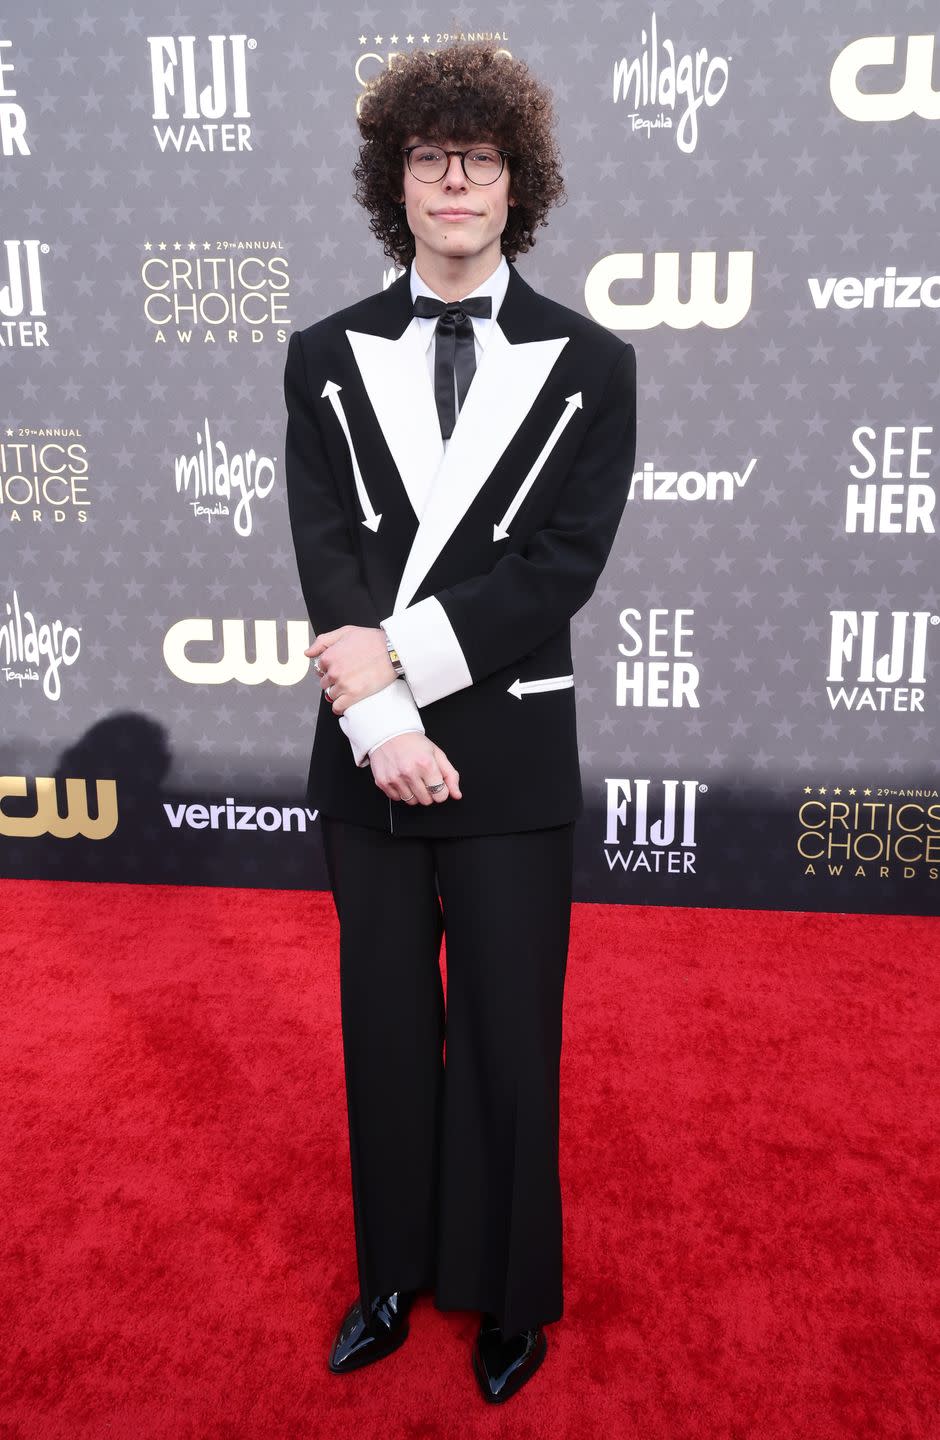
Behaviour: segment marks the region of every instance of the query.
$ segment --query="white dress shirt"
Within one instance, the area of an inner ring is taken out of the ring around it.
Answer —
[[[484,295],[492,296],[492,312],[490,318],[471,316],[476,364],[479,364],[486,342],[507,289],[509,277],[509,266],[505,256],[501,255],[496,269],[475,289],[460,299]],[[433,390],[434,378],[437,317],[416,317],[414,322],[418,325],[421,338],[426,347],[429,373]],[[416,264],[412,262],[410,280],[412,300],[419,294],[442,300],[424,281],[417,270]],[[455,376],[455,416],[459,409],[456,393],[456,380]],[[443,442],[445,451],[450,441],[446,438]]]

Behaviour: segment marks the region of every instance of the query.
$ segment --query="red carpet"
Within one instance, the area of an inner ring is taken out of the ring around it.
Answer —
[[[3,1093],[0,1433],[5,1439],[246,1440],[481,1436],[636,1440],[937,1440],[939,1429],[937,931],[930,920],[576,905],[568,974],[562,1095],[566,1316],[549,1330],[549,1354],[538,1376],[503,1408],[484,1405],[468,1366],[475,1314],[443,1314],[421,1299],[405,1347],[381,1364],[344,1378],[326,1372],[326,1349],[355,1288],[332,903],[328,894],[8,881],[1,889],[4,1020],[0,1040]]]

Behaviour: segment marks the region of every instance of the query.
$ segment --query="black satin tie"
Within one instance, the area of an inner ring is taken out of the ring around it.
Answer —
[[[492,311],[492,296],[469,297],[461,301],[446,303],[431,296],[417,295],[414,299],[414,314],[421,318],[438,317],[435,335],[434,391],[443,439],[450,439],[456,421],[454,395],[455,376],[459,404],[462,408],[476,368],[474,340],[471,316],[490,318]]]

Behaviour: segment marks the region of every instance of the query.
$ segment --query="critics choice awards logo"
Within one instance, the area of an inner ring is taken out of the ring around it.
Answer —
[[[0,348],[46,348],[49,344],[43,288],[43,257],[49,255],[50,245],[37,239],[16,239],[4,238],[0,250]]]
[[[51,522],[55,524],[82,523],[87,520],[90,501],[88,490],[89,456],[79,428],[39,427],[9,427],[0,434],[0,514],[12,524]]]
[[[223,440],[212,438],[209,421],[207,417],[196,439],[196,448],[191,454],[174,457],[175,493],[185,495],[194,517],[212,523],[216,518],[227,517],[238,535],[246,537],[252,533],[252,502],[268,498],[274,485],[276,457],[256,453],[254,449],[230,453]]]
[[[413,49],[419,46],[433,50],[455,43],[479,41],[493,45],[495,55],[510,55],[502,43],[508,41],[508,32],[501,30],[476,30],[470,31],[399,34],[393,31],[387,35],[375,33],[371,37],[361,32],[358,36],[358,49],[354,62],[355,81],[359,87],[355,109],[358,116],[367,86],[384,70],[393,68],[398,57],[406,52],[404,46]]]
[[[27,121],[25,109],[15,99],[17,91],[13,83],[14,64],[11,57],[12,41],[0,39],[0,154],[6,157],[31,155],[27,137]]]
[[[696,874],[696,823],[698,799],[709,791],[707,785],[693,779],[621,778],[606,778],[606,816],[604,846],[605,859],[611,872],[658,874]]]
[[[153,131],[159,150],[179,153],[248,151],[252,150],[248,93],[248,54],[256,49],[257,41],[243,34],[219,35],[198,38],[192,35],[147,36],[153,97]]]
[[[145,240],[139,273],[142,288],[143,313],[156,345],[172,340],[180,344],[237,344],[242,339],[257,345],[269,337],[283,344],[288,337],[290,286],[289,268],[281,240],[249,241],[234,240],[153,242]]]
[[[676,47],[670,38],[660,38],[656,13],[652,12],[649,30],[641,29],[641,49],[638,55],[621,57],[613,63],[612,100],[630,105],[631,130],[650,138],[654,130],[675,131],[676,146],[687,155],[695,150],[699,136],[699,112],[703,106],[713,108],[724,96],[728,86],[730,58],[711,56],[705,47],[677,55]]]
[[[830,786],[805,787],[797,809],[798,830],[796,849],[804,875],[868,879],[936,880],[940,874],[940,792],[933,788],[890,788],[871,786]]]

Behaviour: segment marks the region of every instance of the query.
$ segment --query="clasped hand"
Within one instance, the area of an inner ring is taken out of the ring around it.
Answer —
[[[333,631],[320,633],[304,655],[319,662],[319,682],[324,692],[329,686],[333,713],[340,716],[347,707],[388,686],[396,677],[388,652],[385,631],[379,628],[344,625]],[[449,799],[460,799],[459,775],[444,752],[425,735],[418,733],[404,733],[381,743],[369,753],[375,784],[392,800],[399,800],[409,805],[441,803]]]
[[[313,644],[303,652],[311,659],[319,660],[319,678],[321,689],[331,691],[327,697],[336,716],[342,715],[347,707],[387,687],[396,677],[388,652],[385,632],[380,628],[345,625],[335,630],[320,633]]]

